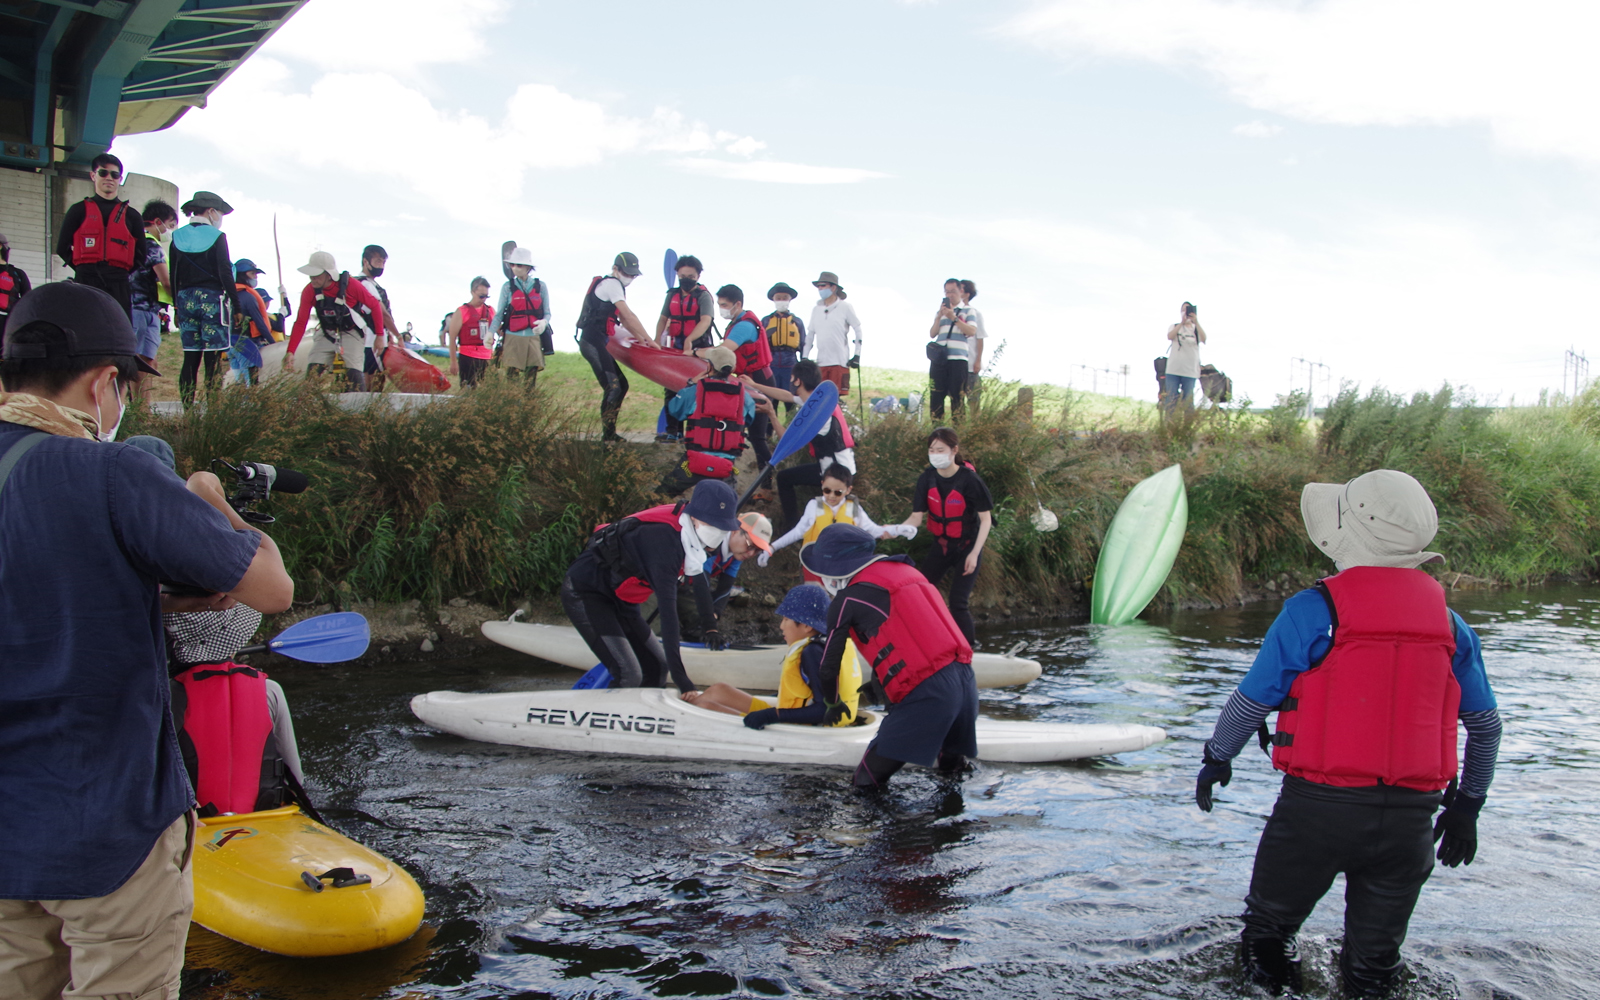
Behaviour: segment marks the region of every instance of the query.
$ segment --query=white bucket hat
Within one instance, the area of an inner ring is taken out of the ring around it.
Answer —
[[[511,250],[504,258],[504,263],[525,265],[531,268],[535,266],[531,250],[525,247],[518,246]]]
[[[1301,500],[1302,516],[1310,539],[1342,569],[1357,566],[1416,568],[1425,563],[1445,561],[1442,554],[1423,550],[1437,534],[1437,512],[1425,489],[1414,477],[1400,471],[1383,469],[1364,474],[1344,484],[1309,483],[1304,487]]]
[[[319,274],[325,273],[336,276],[339,272],[334,257],[330,252],[322,251],[316,251],[311,254],[308,263],[297,268],[297,272],[313,277]]]

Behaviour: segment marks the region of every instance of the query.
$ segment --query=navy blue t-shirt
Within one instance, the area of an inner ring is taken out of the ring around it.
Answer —
[[[118,889],[138,868],[157,839],[193,802],[170,713],[158,580],[225,592],[239,584],[260,543],[256,532],[234,530],[223,515],[189,490],[152,456],[134,447],[53,435],[26,453],[0,490],[0,721],[0,898],[35,900],[99,897]],[[0,421],[0,456],[32,429]]]

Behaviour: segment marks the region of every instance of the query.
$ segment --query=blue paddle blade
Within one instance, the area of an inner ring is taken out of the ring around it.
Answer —
[[[664,262],[664,276],[667,287],[670,290],[678,284],[677,269],[678,253],[670,248],[665,251]]]
[[[823,380],[802,405],[775,447],[770,462],[774,466],[810,442],[833,415],[838,405],[838,388],[832,381]]]
[[[271,651],[298,660],[315,663],[335,663],[356,659],[365,653],[370,643],[370,629],[367,621],[360,613],[347,612],[321,615],[304,620],[288,628],[266,644]]]
[[[666,433],[667,425],[667,412],[664,405],[658,415],[657,427],[656,432],[658,435]]]
[[[605,664],[600,663],[588,671],[576,682],[572,685],[572,689],[601,689],[610,687],[611,676]]]

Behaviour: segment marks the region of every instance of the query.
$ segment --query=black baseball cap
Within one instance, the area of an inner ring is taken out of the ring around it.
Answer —
[[[137,343],[130,319],[115,299],[100,289],[72,281],[61,281],[41,285],[20,299],[7,319],[3,357],[7,359],[39,359],[62,354],[60,345],[18,343],[9,335],[34,322],[50,322],[65,333],[66,357],[104,356],[129,356],[135,358],[139,370],[159,377],[162,373],[138,357]]]
[[[616,255],[613,266],[627,276],[639,276],[642,272],[638,258],[634,253],[625,251]]]

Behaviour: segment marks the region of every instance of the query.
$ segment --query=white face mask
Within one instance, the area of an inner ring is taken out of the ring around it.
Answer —
[[[693,523],[697,538],[705,548],[719,548],[727,538],[730,533],[725,529],[720,529],[698,522]]]
[[[98,439],[102,442],[108,443],[114,441],[116,435],[126,411],[126,407],[122,399],[122,395],[114,381],[112,391],[118,402],[118,417],[110,429],[106,430],[103,423],[103,403],[97,398],[96,402],[97,408],[100,412],[97,418],[101,428],[97,435]]]
[[[727,320],[733,319],[734,313],[728,309],[719,309],[719,312],[722,319]]]
[[[622,275],[616,275],[621,284],[625,287],[630,286],[634,279],[634,276]]]
[[[831,597],[836,596],[838,592],[848,586],[851,578],[849,577],[837,577],[821,576],[820,579],[821,584],[826,592]]]
[[[786,313],[790,311],[791,303],[787,300],[779,300],[775,302],[775,308],[777,312]]]
[[[928,457],[930,465],[936,469],[941,470],[949,467],[953,462],[953,456],[949,453],[937,453],[929,451]]]

